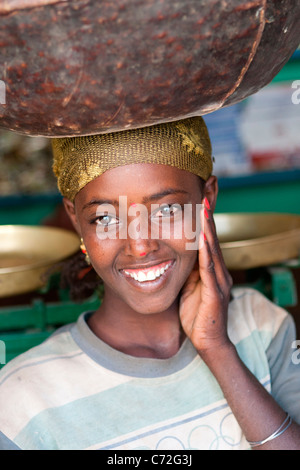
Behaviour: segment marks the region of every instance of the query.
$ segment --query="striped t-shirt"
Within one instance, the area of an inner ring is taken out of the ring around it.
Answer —
[[[220,449],[249,449],[248,444],[216,380],[187,338],[175,356],[167,359],[140,358],[127,355],[112,348],[99,339],[89,328],[86,320],[90,313],[83,313],[76,323],[63,327],[43,343],[8,363],[0,372],[0,449],[96,449],[133,450],[140,449],[163,450]],[[284,310],[276,306],[254,289],[233,289],[233,299],[229,305],[228,326],[229,337],[235,345],[242,360],[278,402],[296,421],[300,422],[300,366],[295,358],[295,333],[293,320]]]

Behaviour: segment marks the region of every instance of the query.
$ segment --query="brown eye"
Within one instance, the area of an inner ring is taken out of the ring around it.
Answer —
[[[178,204],[163,204],[156,210],[152,217],[163,217],[161,218],[172,217],[176,215],[176,214],[182,211],[182,209],[180,205]]]
[[[99,225],[105,227],[117,224],[118,222],[118,221],[115,217],[111,216],[108,214],[104,215],[102,215],[97,217],[97,219],[95,219],[95,222]]]

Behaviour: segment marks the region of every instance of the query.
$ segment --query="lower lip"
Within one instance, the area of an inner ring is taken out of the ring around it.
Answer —
[[[162,287],[167,281],[170,276],[175,264],[175,260],[171,260],[167,263],[171,263],[167,270],[157,278],[153,280],[148,281],[140,282],[136,280],[129,275],[126,275],[123,271],[119,271],[121,275],[125,278],[127,282],[136,288],[142,291],[146,291],[148,292],[152,290],[156,290]],[[155,267],[152,268],[155,270]]]

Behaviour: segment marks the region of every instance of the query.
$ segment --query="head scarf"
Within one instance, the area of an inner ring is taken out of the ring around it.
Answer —
[[[73,202],[76,194],[87,184],[108,170],[119,166],[140,163],[151,163],[171,166],[194,173],[206,181],[212,173],[212,153],[211,144],[207,128],[202,117],[195,117],[173,122],[164,123],[142,128],[127,130],[106,134],[52,139],[52,144],[54,159],[53,168],[61,194]]]

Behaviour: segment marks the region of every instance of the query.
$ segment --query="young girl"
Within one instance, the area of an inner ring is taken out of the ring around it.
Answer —
[[[287,313],[251,289],[234,289],[219,246],[213,216],[217,195],[217,179],[212,174],[211,146],[203,118],[196,118],[105,135],[55,139],[53,143],[55,171],[66,209],[81,239],[86,262],[79,281],[83,286],[86,276],[93,274],[104,287],[104,298],[96,312],[83,312],[77,323],[62,328],[44,343],[10,362],[0,373],[0,447],[27,449],[149,449],[153,450],[228,449],[300,449],[300,402],[298,398],[300,383],[300,368],[292,360],[294,333],[293,321]]]

